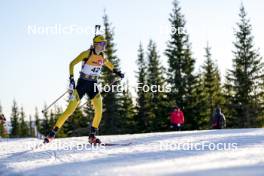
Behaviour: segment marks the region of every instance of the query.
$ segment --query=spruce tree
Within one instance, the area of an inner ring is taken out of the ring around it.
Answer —
[[[81,110],[79,106],[78,106],[74,112],[67,120],[63,126],[64,132],[67,136],[80,136],[79,131],[78,133],[80,126],[80,121],[79,123],[80,118],[84,117],[83,116],[82,110]],[[88,134],[89,133],[85,134],[88,135]]]
[[[233,52],[234,56],[233,61],[233,68],[229,70],[229,72],[226,77],[226,81],[225,88],[229,91],[227,99],[228,109],[232,110],[228,113],[227,120],[227,125],[230,127],[238,127],[242,128],[247,127],[254,127],[258,126],[257,121],[260,116],[261,108],[262,103],[261,98],[264,92],[263,89],[263,64],[259,55],[258,50],[255,49],[253,39],[252,31],[252,27],[246,13],[245,9],[243,5],[241,5],[239,16],[240,20],[237,24],[237,28],[235,31],[234,51]]]
[[[5,131],[4,123],[1,123],[0,121],[0,137],[5,137],[6,136]],[[2,107],[0,102],[0,116],[2,113]]]
[[[21,107],[20,112],[19,122],[20,130],[20,137],[28,137],[29,135],[29,129],[28,124],[25,120],[25,116],[26,118],[25,113],[23,107]]]
[[[145,132],[147,128],[148,124],[147,115],[148,109],[147,94],[142,87],[145,85],[147,85],[147,74],[146,65],[147,67],[146,60],[144,54],[144,50],[141,43],[140,43],[138,51],[138,56],[136,64],[138,65],[137,76],[137,88],[136,111],[137,111],[136,118],[136,125],[139,132]]]
[[[120,98],[121,94],[116,91],[111,91],[106,93],[103,99],[103,106],[104,110],[102,120],[100,131],[100,133],[105,134],[113,134],[118,132],[120,127],[119,128],[118,123],[119,125],[121,120],[119,111],[120,107]],[[103,17],[104,29],[105,37],[107,41],[107,44],[105,54],[108,59],[112,62],[116,69],[120,70],[119,66],[120,59],[116,56],[116,52],[114,40],[114,33],[108,18],[108,15],[105,14]],[[116,78],[117,80],[116,75],[112,73],[109,69],[104,67],[102,71],[102,81],[103,85],[106,85],[112,83]],[[120,84],[120,80],[114,83],[116,84]]]
[[[83,118],[80,119],[81,127],[84,128],[88,128],[90,127],[94,116],[94,112],[92,104],[90,99],[88,98],[87,97],[87,102],[85,106],[84,105],[83,114],[84,112]]]
[[[164,76],[164,69],[161,65],[158,54],[156,45],[151,39],[149,42],[147,54],[147,65],[148,63],[147,70],[147,84],[150,88],[149,92],[145,93],[147,94],[148,106],[149,106],[147,114],[147,119],[150,123],[149,128],[150,131],[159,131],[166,127],[168,116],[167,117],[168,112],[166,112],[167,102],[165,98],[165,91],[164,84],[165,80],[163,74]],[[150,89],[153,88],[153,90]]]
[[[129,87],[128,81],[122,86],[125,88],[127,87],[128,88],[123,90],[120,100],[121,106],[121,107],[119,111],[120,113],[121,121],[120,125],[120,129],[119,133],[132,133],[136,132],[135,114],[135,108],[133,103],[132,96],[129,90],[128,85]]]
[[[32,119],[32,117],[30,114],[29,119],[29,136],[34,137],[35,135],[34,122]]]
[[[36,129],[37,130],[37,134],[38,136],[38,132],[39,134],[41,130],[41,124],[39,116],[38,108],[36,106],[35,108],[35,112],[34,116]]]
[[[45,136],[46,136],[51,129],[50,130],[49,117],[49,113],[50,112],[46,111],[43,113],[44,119],[41,120],[40,129],[40,133]],[[43,109],[46,109],[47,106],[45,104]]]
[[[171,24],[171,27],[175,29],[171,34],[165,53],[168,58],[168,62],[169,66],[168,71],[168,83],[172,86],[172,91],[168,94],[168,98],[172,101],[171,103],[178,106],[178,107],[182,108],[186,118],[187,127],[193,129],[195,125],[193,119],[193,114],[196,110],[195,109],[195,105],[194,88],[196,84],[196,77],[194,74],[195,59],[192,57],[191,48],[189,41],[189,37],[187,33],[185,28],[186,22],[184,16],[181,12],[181,9],[177,0],[173,1],[173,9],[171,14],[169,20]]]
[[[50,109],[49,118],[49,122],[48,120],[49,126],[48,124],[50,130],[51,129],[53,128],[55,123],[56,123],[55,119],[56,117],[56,113],[55,115],[53,108],[51,111]]]
[[[204,91],[206,92],[207,100],[206,104],[204,106],[208,107],[206,108],[207,120],[210,125],[212,122],[212,118],[214,111],[214,110],[217,105],[221,105],[223,102],[221,87],[221,79],[217,64],[213,61],[211,51],[210,45],[209,47],[208,43],[205,49],[205,57],[206,59],[202,67],[203,71],[202,70],[203,83]]]
[[[11,137],[19,137],[20,133],[19,117],[19,112],[17,104],[15,100],[13,102],[11,113],[11,123],[12,127],[11,132]]]
[[[193,114],[193,129],[208,129],[210,126],[210,117],[211,117],[209,104],[208,97],[208,93],[205,87],[204,78],[202,73],[199,73],[198,75],[194,93],[195,100],[195,104]]]

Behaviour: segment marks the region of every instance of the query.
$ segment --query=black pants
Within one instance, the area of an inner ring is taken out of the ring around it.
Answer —
[[[178,126],[177,124],[171,124],[171,128],[176,131],[181,131],[181,126],[183,125]]]
[[[87,80],[80,78],[78,80],[76,89],[78,93],[80,100],[81,100],[84,95],[87,94],[90,99],[93,99],[99,92],[97,85],[97,80]]]

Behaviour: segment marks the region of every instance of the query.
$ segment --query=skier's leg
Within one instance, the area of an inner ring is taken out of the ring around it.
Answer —
[[[87,92],[86,92],[90,99],[91,99],[91,103],[93,107],[94,111],[94,116],[92,124],[92,129],[97,129],[99,126],[102,116],[102,98],[97,86],[97,81],[90,81],[89,84]],[[93,130],[90,131],[93,132]]]
[[[99,126],[102,116],[102,98],[100,93],[98,93],[92,100],[91,99],[92,103],[94,110],[95,113],[94,114],[93,122],[92,123],[92,127],[97,129]]]
[[[92,124],[90,131],[89,138],[89,143],[94,144],[99,144],[101,143],[100,139],[99,139],[95,136],[99,126],[102,116],[102,98],[99,92],[92,100],[92,104],[94,109],[94,116]]]
[[[71,99],[68,106],[61,116],[58,119],[55,125],[52,130],[48,133],[47,137],[44,139],[44,143],[48,143],[49,142],[53,139],[55,138],[56,133],[62,126],[68,118],[75,110],[78,105],[79,105],[80,101],[80,99],[84,96],[85,92],[85,86],[84,82],[79,79],[78,82],[77,86],[73,93],[73,99]]]
[[[94,115],[93,119],[92,124],[90,127],[89,142],[92,144],[101,143],[101,141],[97,138],[95,136],[99,126],[102,116],[102,98],[97,86],[97,81],[95,80],[91,81],[90,80],[88,85],[87,83],[88,87],[87,85],[88,88],[86,92],[90,99],[94,110]]]
[[[54,127],[55,128],[61,128],[62,126],[68,118],[75,110],[79,104],[80,102],[80,101],[84,95],[86,90],[86,82],[84,80],[80,79],[79,78],[77,85],[77,86],[73,93],[73,97],[72,101],[71,99],[67,108],[64,112],[58,119]]]
[[[89,86],[89,90],[87,92],[88,95],[91,100],[92,105],[94,110],[94,116],[90,131],[89,138],[89,142],[92,144],[101,143],[101,141],[97,138],[95,136],[99,126],[102,116],[102,98],[100,93],[97,87],[97,82],[90,82]]]
[[[63,113],[58,119],[55,125],[55,127],[59,128],[63,127],[62,126],[68,118],[68,117],[72,115],[72,114],[75,110],[79,104],[80,101],[79,96],[76,90],[74,92],[74,98],[71,100],[70,101],[67,108],[66,109]]]
[[[57,132],[62,126],[71,114],[74,112],[80,101],[79,100],[78,92],[75,89],[73,93],[74,94],[74,98],[71,100],[70,101],[67,108],[66,109],[63,113],[58,119],[55,125],[52,130],[48,133],[47,137],[45,137],[44,142],[44,143],[48,143],[55,138],[55,136]]]

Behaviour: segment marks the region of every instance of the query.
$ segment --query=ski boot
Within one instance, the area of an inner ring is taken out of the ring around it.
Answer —
[[[44,143],[48,143],[52,141],[55,137],[57,130],[58,132],[58,127],[54,127],[56,128],[52,129],[44,139]]]
[[[89,137],[89,143],[93,145],[100,144],[101,144],[101,142],[99,138],[95,137],[95,135],[94,134],[90,134]]]
[[[89,141],[89,143],[93,145],[96,144],[101,144],[100,138],[99,140],[95,135],[97,130],[97,129],[93,127],[91,127],[91,130],[88,141]]]

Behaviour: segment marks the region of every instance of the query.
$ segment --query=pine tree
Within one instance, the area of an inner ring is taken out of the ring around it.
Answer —
[[[228,113],[227,121],[227,125],[231,127],[254,127],[258,126],[257,121],[261,111],[260,106],[262,103],[261,98],[264,92],[263,87],[263,64],[260,57],[258,51],[254,47],[252,32],[252,27],[246,13],[245,9],[243,5],[241,5],[239,16],[241,21],[237,24],[237,28],[235,32],[235,40],[234,44],[235,50],[233,51],[234,55],[233,64],[233,68],[229,72],[226,77],[226,81],[225,88],[229,91],[227,99],[228,108],[232,110]]]
[[[103,105],[104,109],[102,121],[100,131],[100,133],[105,134],[113,134],[118,132],[120,127],[119,125],[121,120],[119,111],[120,107],[120,93],[119,93],[115,91],[110,91],[104,96],[103,101]],[[119,70],[119,64],[120,60],[119,59],[116,55],[116,51],[114,41],[114,35],[112,27],[111,29],[111,25],[109,22],[108,16],[105,14],[103,17],[104,29],[105,33],[105,37],[107,41],[107,44],[105,53],[107,58],[114,64],[115,68]],[[116,74],[115,76],[109,69],[105,68],[102,71],[103,85],[109,84],[113,82],[116,78]],[[120,84],[120,81],[118,81],[114,84]]]
[[[142,87],[145,85],[147,85],[147,73],[146,66],[147,66],[144,54],[144,51],[141,43],[140,43],[138,51],[138,56],[137,63],[138,67],[137,76],[137,86],[138,84],[137,96],[136,103],[137,101],[136,108],[137,113],[136,116],[136,125],[139,132],[145,132],[145,131],[149,125],[148,124],[147,116],[148,108],[149,107],[147,104],[147,94]]]
[[[20,137],[28,137],[29,135],[29,128],[27,122],[25,120],[25,116],[26,118],[25,113],[23,107],[21,107],[19,120],[20,130]]]
[[[223,102],[221,87],[221,79],[219,71],[217,65],[212,59],[211,49],[207,43],[207,45],[205,49],[205,57],[206,59],[202,67],[203,69],[202,73],[203,79],[203,83],[204,91],[206,92],[207,100],[206,104],[202,105],[206,107],[207,107],[205,111],[207,112],[205,112],[207,115],[207,120],[210,125],[212,122],[212,118],[214,111],[214,110],[217,105],[221,105]]]
[[[165,53],[168,58],[169,67],[168,70],[168,82],[171,86],[172,90],[168,95],[170,101],[171,100],[171,104],[177,105],[184,110],[185,117],[188,128],[193,129],[195,125],[193,119],[193,114],[196,110],[195,109],[195,105],[194,88],[196,84],[196,77],[193,72],[194,72],[195,61],[192,56],[191,49],[189,41],[189,37],[186,31],[185,26],[186,23],[184,17],[181,12],[181,9],[177,0],[173,1],[173,9],[169,19],[171,25],[176,31],[171,33],[167,48]]]
[[[128,85],[129,87],[128,80],[127,83],[123,85],[123,87],[127,87],[127,89],[124,89],[120,100],[121,104],[121,107],[119,111],[120,112],[121,122],[121,127],[119,133],[132,133],[136,132],[135,112],[135,108],[133,103],[132,96],[129,90]]]
[[[19,112],[17,104],[15,100],[14,99],[11,113],[11,122],[12,128],[11,133],[11,137],[19,137],[20,133],[19,117]]]

